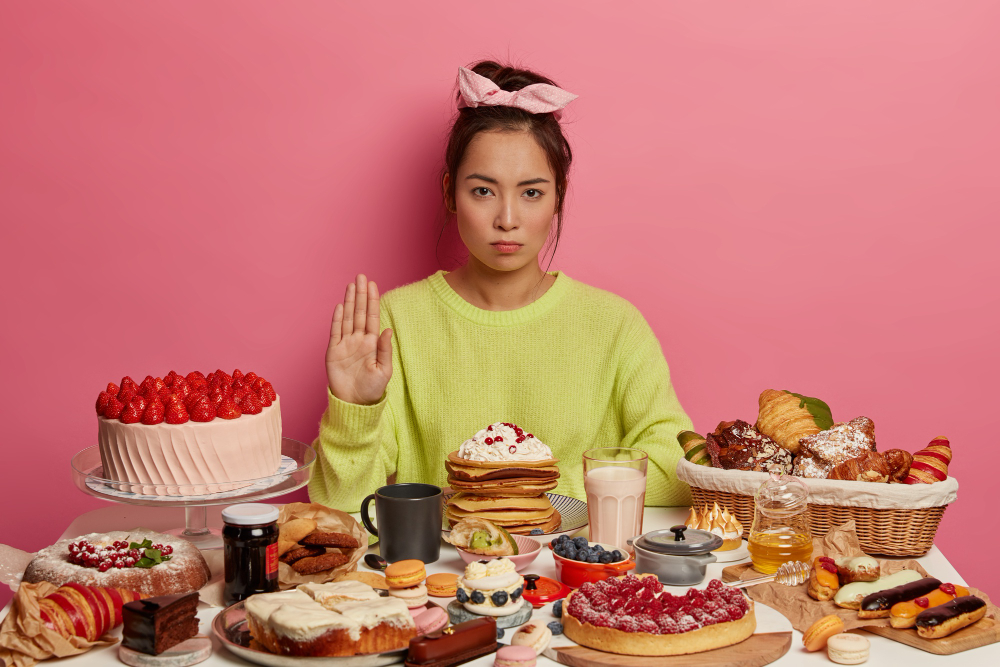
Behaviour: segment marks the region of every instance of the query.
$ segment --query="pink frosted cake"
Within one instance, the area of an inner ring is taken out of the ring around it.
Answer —
[[[280,402],[270,382],[252,372],[245,375],[237,369],[230,375],[220,370],[206,376],[196,370],[185,377],[172,371],[163,378],[147,376],[138,387],[130,377],[123,377],[120,387],[111,381],[97,399],[98,440],[105,478],[135,483],[119,485],[122,490],[149,495],[198,495],[231,490],[248,485],[248,481],[274,474],[280,466],[281,434]]]

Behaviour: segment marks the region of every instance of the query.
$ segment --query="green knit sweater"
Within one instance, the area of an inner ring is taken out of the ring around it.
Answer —
[[[646,505],[661,506],[690,505],[689,487],[675,477],[675,467],[682,452],[676,440],[677,432],[693,428],[675,394],[658,340],[638,310],[624,299],[558,274],[550,289],[530,305],[511,311],[487,311],[471,305],[452,289],[441,271],[426,279],[387,292],[381,300],[381,328],[393,328],[393,373],[385,394],[377,404],[366,406],[343,402],[328,392],[329,403],[314,445],[319,457],[308,487],[311,500],[346,511],[359,511],[361,501],[394,474],[396,482],[424,482],[446,487],[445,456],[485,426],[496,421],[515,422],[551,447],[562,474],[555,492],[585,500],[581,455],[590,448],[611,446],[636,447],[649,453]]]

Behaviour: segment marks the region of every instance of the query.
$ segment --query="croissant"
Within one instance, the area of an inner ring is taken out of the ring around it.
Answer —
[[[873,482],[887,482],[890,474],[890,466],[884,454],[877,452],[869,451],[857,457],[844,462],[833,468],[827,479]]]
[[[889,483],[903,483],[907,476],[914,458],[912,454],[904,450],[896,449],[884,451],[882,455],[886,458],[890,471]]]
[[[933,483],[947,479],[949,465],[952,458],[952,452],[949,440],[943,436],[939,436],[930,441],[929,445],[915,454],[908,474],[904,481],[905,484]]]
[[[706,438],[700,434],[690,431],[683,431],[677,434],[678,441],[682,448],[686,459],[692,463],[705,466],[712,467],[712,462],[706,448]]]
[[[776,442],[783,448],[794,454],[799,453],[799,439],[831,428],[834,423],[829,406],[821,400],[786,391],[767,389],[759,395],[759,413],[756,425],[757,430]]]

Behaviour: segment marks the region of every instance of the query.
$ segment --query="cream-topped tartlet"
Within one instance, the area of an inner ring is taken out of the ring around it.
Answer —
[[[457,599],[469,611],[475,614],[490,616],[508,616],[520,610],[524,602],[521,596],[523,591],[523,579],[516,571],[514,563],[505,557],[493,560],[472,562],[466,568],[463,576],[458,579]]]

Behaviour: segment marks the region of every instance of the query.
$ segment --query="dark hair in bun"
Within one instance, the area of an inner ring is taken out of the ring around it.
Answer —
[[[529,131],[545,153],[555,177],[556,211],[556,234],[552,252],[553,256],[561,234],[563,208],[568,182],[568,175],[572,159],[571,149],[555,116],[551,113],[534,114],[514,107],[496,106],[481,106],[460,108],[450,130],[445,156],[445,172],[452,175],[445,197],[450,210],[454,209],[456,182],[455,175],[467,149],[473,138],[481,132],[498,131],[512,132],[519,131]],[[475,73],[491,80],[502,90],[513,92],[530,85],[540,83],[557,85],[553,80],[532,71],[503,65],[493,61],[485,60],[468,67]]]

